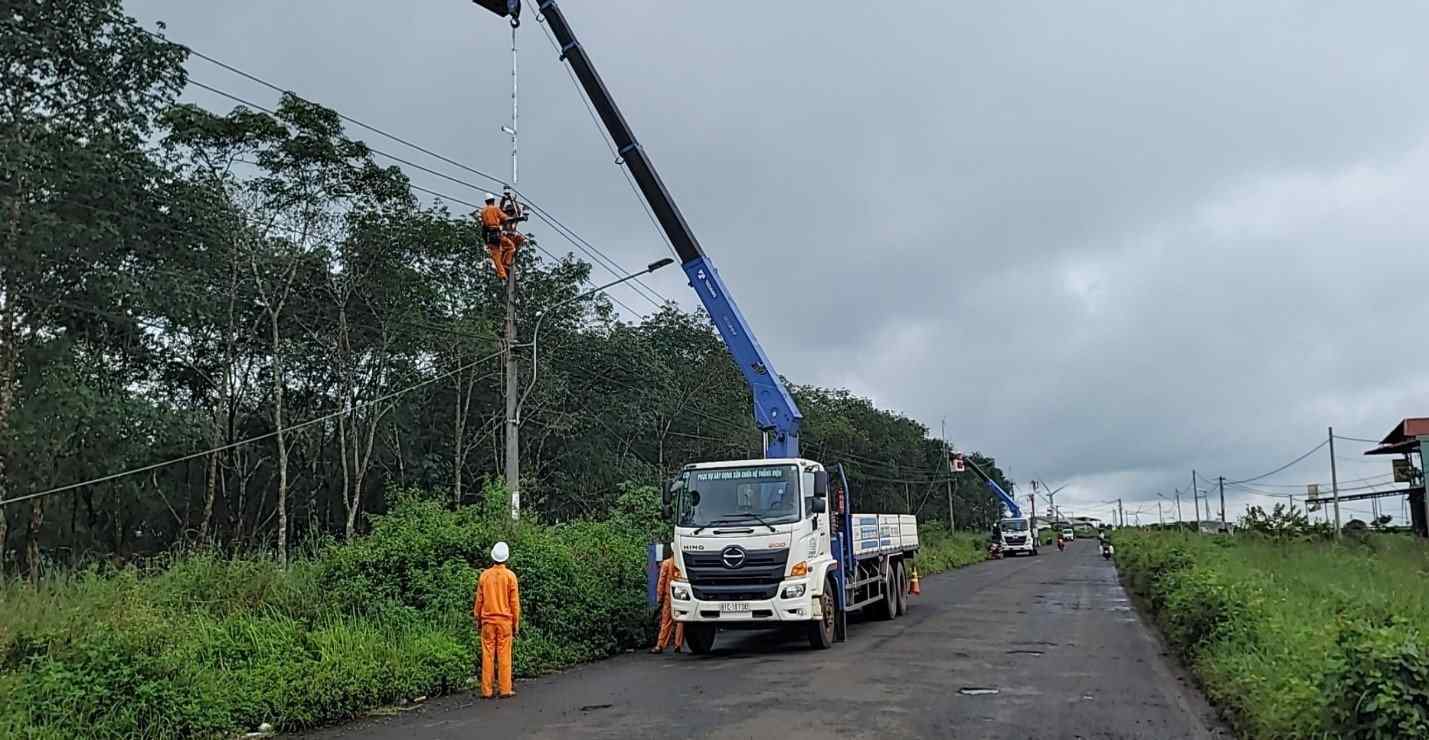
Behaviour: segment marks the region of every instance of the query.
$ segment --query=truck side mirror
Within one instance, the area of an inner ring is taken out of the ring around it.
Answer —
[[[672,516],[672,506],[673,494],[672,489],[673,485],[673,481],[666,481],[662,488],[662,513],[664,517],[668,519]]]
[[[820,470],[813,473],[813,494],[816,499],[822,499],[826,497],[828,493],[829,483],[829,475],[827,471]]]
[[[827,502],[825,498],[815,498],[811,500],[811,511],[815,514],[819,514],[826,513],[827,509]]]

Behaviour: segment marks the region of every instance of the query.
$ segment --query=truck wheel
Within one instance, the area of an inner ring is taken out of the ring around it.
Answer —
[[[714,644],[717,631],[717,625],[705,623],[688,623],[685,628],[685,634],[686,642],[692,654],[699,655],[704,655],[710,652]]]
[[[836,607],[837,602],[835,596],[837,586],[834,579],[830,578],[825,581],[824,588],[820,601],[822,615],[821,620],[808,623],[808,638],[812,649],[821,650],[830,648],[834,641],[835,633]]]

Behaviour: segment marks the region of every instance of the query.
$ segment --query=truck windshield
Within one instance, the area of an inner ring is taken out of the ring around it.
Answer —
[[[769,524],[798,522],[800,515],[798,467],[791,465],[687,470],[682,474],[674,489],[678,509],[678,527],[700,527],[718,524],[754,524],[759,522],[751,514]]]
[[[1021,532],[1028,530],[1028,521],[1024,519],[1005,519],[1000,521],[999,526],[1002,531]]]

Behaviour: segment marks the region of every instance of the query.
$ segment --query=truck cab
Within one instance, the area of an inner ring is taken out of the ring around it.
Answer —
[[[686,466],[667,491],[675,526],[674,555],[682,577],[672,587],[671,601],[675,619],[684,623],[693,650],[704,653],[705,627],[742,628],[772,627],[785,622],[810,622],[824,617],[824,586],[836,561],[831,542],[831,523],[827,511],[827,474],[819,463],[795,458],[698,463]]]
[[[670,586],[673,618],[683,624],[691,652],[708,653],[719,630],[771,628],[802,625],[812,648],[825,649],[844,637],[847,613],[860,610],[875,619],[893,619],[906,612],[914,558],[920,547],[915,516],[903,514],[853,514],[852,495],[839,468],[839,488],[831,489],[829,472],[819,463],[800,458],[769,458],[765,459],[698,463],[685,466],[666,490],[666,510],[674,519],[674,551],[680,577]]]
[[[1030,520],[1026,517],[1008,517],[1000,520],[994,528],[994,538],[1001,546],[1003,555],[1027,554],[1035,556],[1039,554],[1037,536],[1032,528]]]

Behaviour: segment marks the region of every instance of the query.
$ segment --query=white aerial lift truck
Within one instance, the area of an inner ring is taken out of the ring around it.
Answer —
[[[876,618],[893,619],[903,613],[918,542],[916,519],[910,515],[857,514],[841,466],[832,470],[799,455],[800,412],[710,260],[695,237],[554,0],[538,0],[536,7],[613,141],[619,155],[679,257],[683,269],[753,393],[755,422],[765,435],[765,458],[688,464],[664,492],[665,511],[675,518],[674,549],[683,578],[671,585],[673,610],[694,653],[708,653],[719,630],[802,625],[812,646],[824,649],[845,638],[847,614],[860,609]],[[520,27],[522,0],[472,0]]]

